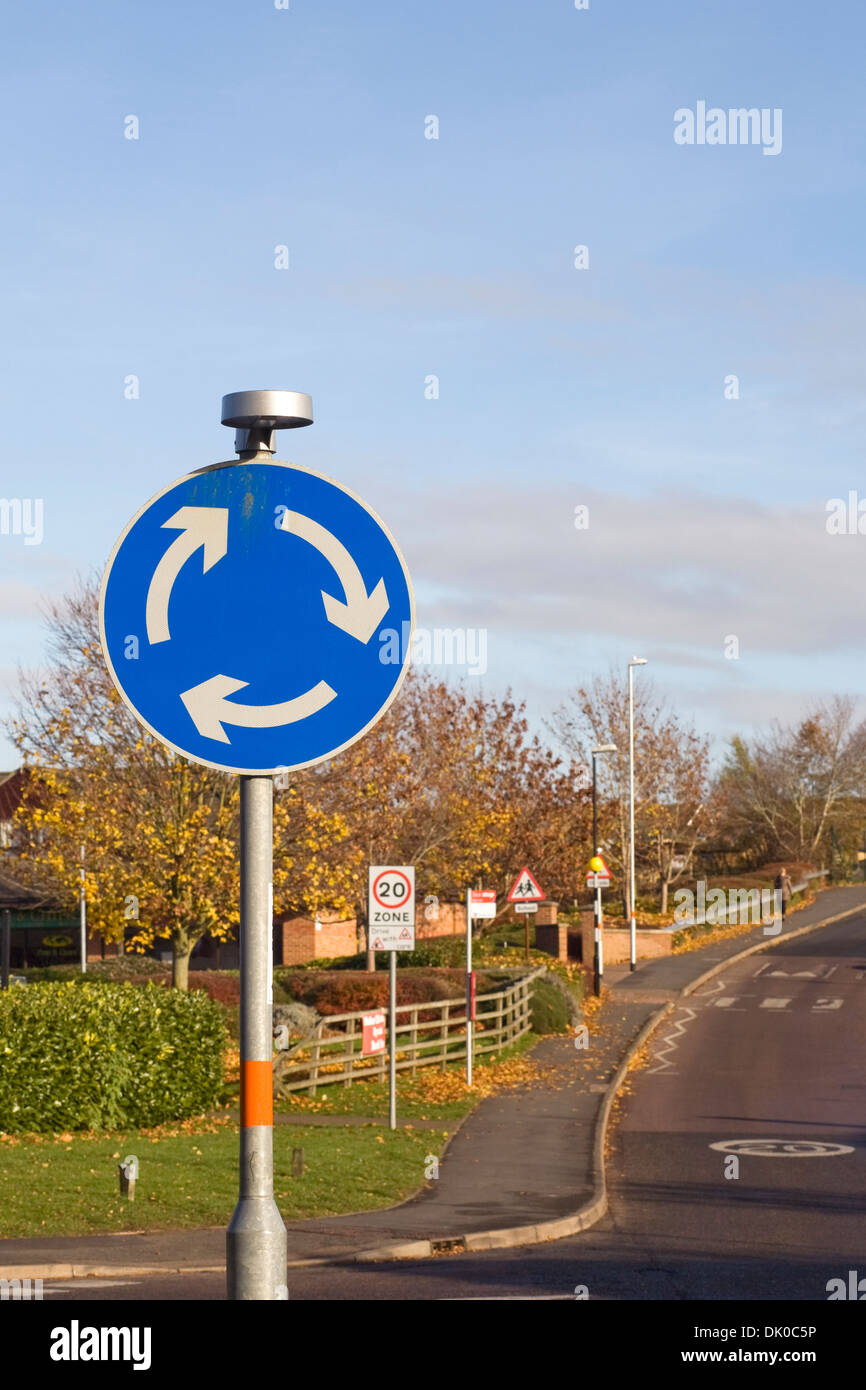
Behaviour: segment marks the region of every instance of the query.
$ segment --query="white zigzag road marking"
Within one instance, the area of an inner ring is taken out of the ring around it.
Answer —
[[[686,1025],[696,1017],[696,1011],[689,1009],[685,1009],[686,1018],[676,1021],[674,1031],[665,1037],[666,1047],[654,1054],[661,1065],[648,1069],[652,1072],[659,1072],[673,1066],[672,1062],[665,1059],[663,1054],[677,1048],[678,1044],[676,1039],[684,1034]]]

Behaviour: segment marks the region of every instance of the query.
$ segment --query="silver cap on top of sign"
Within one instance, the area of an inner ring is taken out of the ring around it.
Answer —
[[[275,431],[312,425],[313,421],[312,401],[307,393],[281,390],[254,390],[230,393],[222,398],[221,423],[236,429],[235,450],[241,457],[250,457],[260,453],[274,454],[275,449]]]

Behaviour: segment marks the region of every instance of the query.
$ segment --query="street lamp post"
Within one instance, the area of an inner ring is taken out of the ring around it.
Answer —
[[[601,933],[602,921],[601,887],[596,883],[594,903],[594,940],[593,985],[595,997],[600,995],[603,970],[603,957]],[[601,847],[599,843],[597,805],[597,759],[598,755],[616,751],[616,746],[612,744],[598,746],[591,749],[593,780],[593,856],[600,855]]]
[[[634,720],[633,667],[647,664],[646,659],[633,657],[628,664],[629,704],[629,773],[630,795],[629,866],[628,891],[630,922],[630,971],[636,970],[635,871],[634,793]]]

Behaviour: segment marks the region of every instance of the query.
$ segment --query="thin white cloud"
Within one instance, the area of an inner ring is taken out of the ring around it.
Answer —
[[[830,536],[826,530],[825,498],[803,506],[770,505],[694,492],[657,492],[646,498],[588,491],[506,486],[493,481],[462,488],[457,506],[453,494],[425,497],[423,505],[392,518],[416,581],[424,590],[425,621],[488,627],[512,639],[519,634],[579,635],[648,643],[704,658],[721,651],[726,636],[737,636],[742,654],[805,656],[849,651],[862,623],[862,579],[866,565],[866,536]],[[589,506],[589,529],[574,529],[574,507],[579,503]]]

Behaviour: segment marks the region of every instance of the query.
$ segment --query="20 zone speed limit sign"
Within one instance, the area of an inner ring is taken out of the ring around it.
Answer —
[[[414,948],[415,902],[414,866],[371,866],[369,870],[369,885],[368,904],[371,948],[381,950],[410,950]]]

